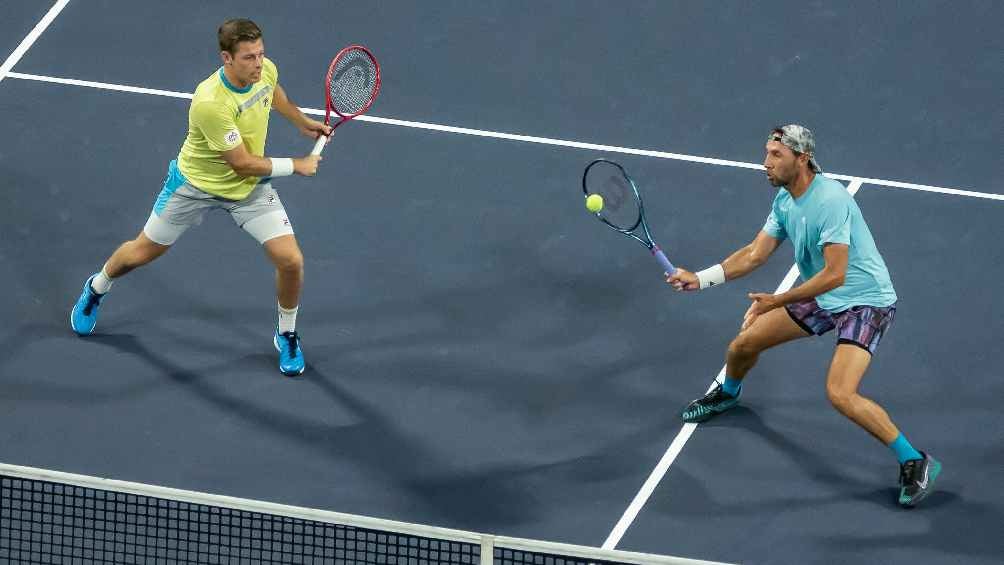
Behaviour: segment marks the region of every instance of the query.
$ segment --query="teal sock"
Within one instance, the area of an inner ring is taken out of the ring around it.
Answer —
[[[894,441],[889,446],[895,453],[900,464],[912,459],[922,459],[923,457],[909,442],[901,432]]]
[[[733,397],[737,397],[741,389],[741,385],[742,381],[726,376],[722,386],[724,392],[728,394]]]

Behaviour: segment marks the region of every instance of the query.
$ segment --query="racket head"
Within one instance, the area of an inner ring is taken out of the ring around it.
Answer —
[[[379,65],[372,53],[366,47],[359,45],[350,45],[337,53],[329,66],[325,81],[325,92],[327,109],[325,123],[329,125],[332,112],[344,120],[348,120],[367,111],[379,93],[381,81]]]
[[[634,182],[620,164],[606,159],[596,159],[587,166],[583,174],[582,187],[585,195],[598,194],[603,198],[603,208],[596,214],[599,219],[613,228],[626,233],[635,230],[643,221],[643,209],[640,194]]]

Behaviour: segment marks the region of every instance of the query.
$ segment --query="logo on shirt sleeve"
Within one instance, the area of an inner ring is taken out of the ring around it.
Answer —
[[[241,139],[239,131],[237,129],[233,129],[226,134],[225,139],[225,144],[229,146],[230,145],[235,145]]]

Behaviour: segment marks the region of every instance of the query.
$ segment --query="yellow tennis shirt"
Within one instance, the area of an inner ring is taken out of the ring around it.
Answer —
[[[195,91],[189,111],[189,127],[187,136],[178,157],[179,168],[190,184],[205,192],[231,200],[243,200],[259,181],[259,177],[244,177],[237,175],[220,154],[243,143],[250,154],[263,157],[269,117],[279,72],[273,62],[266,58],[263,64],[261,80],[239,90],[227,80],[222,67],[199,84]]]

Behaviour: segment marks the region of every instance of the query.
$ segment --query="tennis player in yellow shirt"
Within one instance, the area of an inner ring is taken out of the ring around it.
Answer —
[[[137,237],[120,245],[98,272],[88,278],[70,316],[71,326],[78,335],[89,335],[94,329],[102,301],[116,279],[162,256],[189,227],[200,224],[207,211],[220,208],[230,214],[236,224],[261,243],[276,270],[278,321],[273,341],[279,353],[279,370],[286,375],[300,375],[306,366],[295,324],[303,278],[303,257],[286,212],[272,184],[273,179],[294,174],[314,176],[321,156],[294,158],[267,158],[264,153],[270,110],[277,110],[306,136],[315,139],[321,134],[330,134],[330,127],[305,116],[288,98],[279,83],[276,65],[265,57],[261,28],[248,19],[234,19],[224,22],[217,31],[223,65],[197,86],[189,111],[189,131],[177,159],[170,162],[165,182],[146,224]]]

